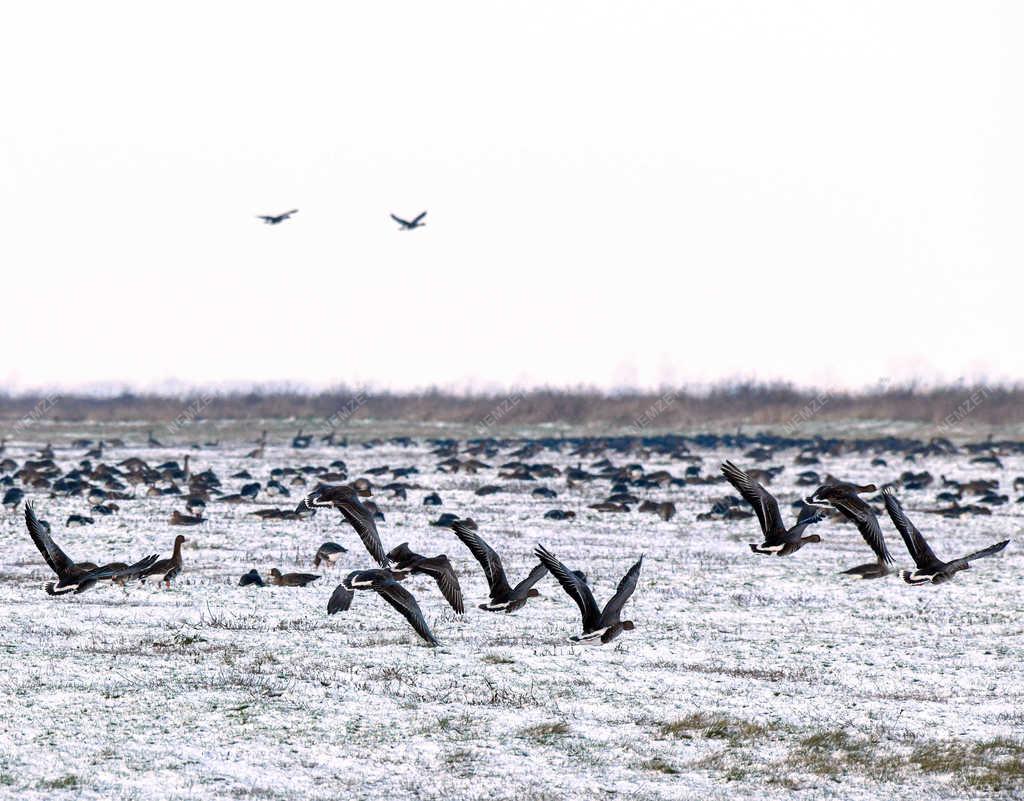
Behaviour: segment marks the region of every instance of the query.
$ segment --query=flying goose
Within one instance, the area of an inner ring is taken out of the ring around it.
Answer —
[[[79,594],[93,587],[101,580],[110,580],[123,586],[127,581],[141,579],[146,570],[158,560],[158,554],[151,554],[131,566],[124,563],[113,563],[103,566],[80,577],[74,590],[75,594]]]
[[[351,572],[336,589],[329,600],[328,614],[346,611],[350,608],[355,592],[359,590],[372,590],[376,592],[395,609],[403,615],[419,636],[432,646],[439,644],[430,629],[415,599],[409,591],[403,588],[387,569],[373,569]]]
[[[887,512],[903,538],[917,569],[913,571],[901,570],[901,576],[907,584],[916,585],[929,582],[939,584],[951,580],[958,571],[969,569],[971,561],[997,554],[1008,545],[1008,539],[949,562],[944,562],[936,557],[921,533],[906,515],[900,503],[891,489],[887,488],[882,491]]]
[[[422,221],[428,212],[424,211],[417,216],[411,221],[400,218],[394,214],[390,214],[391,218],[400,225],[400,230],[411,230],[426,225]]]
[[[471,518],[454,522],[451,526],[457,536],[469,549],[482,567],[489,586],[489,601],[485,604],[478,604],[479,608],[488,611],[511,613],[523,607],[530,597],[537,597],[540,593],[533,587],[548,571],[543,563],[536,565],[527,577],[514,587],[509,585],[500,557],[477,533],[477,525]]]
[[[760,544],[753,543],[749,544],[752,551],[760,554],[784,556],[794,553],[807,543],[816,543],[822,541],[818,534],[803,535],[804,530],[810,525],[818,522],[824,518],[824,509],[807,504],[800,512],[796,524],[788,530],[782,520],[777,499],[762,486],[729,461],[725,461],[721,468],[722,473],[753,509],[759,521],[764,537],[764,542]]]
[[[890,566],[894,561],[888,549],[878,519],[870,505],[855,494],[833,496],[829,503],[846,518],[855,524],[861,534],[876,556],[876,561],[856,566],[840,572],[847,575],[858,576],[863,579],[870,579],[884,577],[895,571]]]
[[[346,520],[359,535],[368,552],[379,565],[385,568],[389,566],[389,561],[380,540],[372,513],[359,499],[357,492],[352,487],[345,485],[330,486],[321,484],[304,498],[296,512],[332,506],[338,509]]]
[[[806,500],[808,504],[830,504],[835,500],[847,499],[860,493],[875,492],[877,488],[876,484],[858,485],[848,482],[840,481],[829,475],[826,479],[825,483],[818,487]]]
[[[90,562],[76,562],[71,559],[55,543],[47,530],[36,517],[33,506],[27,502],[24,508],[26,527],[34,543],[48,565],[57,576],[57,582],[44,585],[49,595],[58,595],[72,592],[77,586],[80,579],[89,573],[98,569],[97,564]]]
[[[406,543],[402,543],[391,551],[387,556],[392,562],[391,572],[400,580],[410,574],[424,574],[434,579],[442,594],[457,614],[464,614],[464,602],[457,576],[447,556],[443,554],[428,558],[411,551]]]
[[[277,225],[289,219],[293,215],[298,212],[298,209],[293,209],[277,215],[257,215],[257,218],[262,220],[265,224],[272,225]]]
[[[542,546],[538,544],[534,553],[555,577],[569,596],[575,601],[581,611],[583,626],[583,634],[570,636],[569,641],[585,644],[607,644],[625,631],[632,631],[635,626],[632,620],[620,621],[621,609],[635,591],[643,562],[643,554],[627,572],[620,581],[615,593],[602,610],[599,609],[583,574],[569,569]]]

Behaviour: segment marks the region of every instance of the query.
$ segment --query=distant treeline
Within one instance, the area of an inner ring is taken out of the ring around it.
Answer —
[[[311,419],[336,428],[356,420],[435,422],[474,424],[482,430],[498,425],[535,424],[548,422],[582,425],[591,423],[631,427],[637,431],[691,427],[710,422],[738,422],[794,428],[811,421],[846,420],[878,420],[929,423],[944,427],[962,423],[1004,425],[1024,422],[1024,386],[955,385],[935,388],[889,387],[867,392],[808,391],[787,385],[749,383],[715,387],[709,390],[669,389],[657,392],[534,389],[520,392],[464,395],[438,390],[415,393],[393,393],[342,388],[316,393],[273,391],[227,392],[197,391],[179,395],[125,394],[110,397],[58,393],[30,396],[0,394],[0,420],[8,421],[7,430],[38,421],[161,421],[184,424],[200,420]]]

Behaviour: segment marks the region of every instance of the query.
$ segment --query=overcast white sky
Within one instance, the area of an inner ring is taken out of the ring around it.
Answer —
[[[383,3],[73,2],[9,4],[0,31],[0,262],[3,268],[0,388],[79,387],[115,382],[150,388],[175,379],[191,386],[276,381],[403,388],[532,385],[650,386],[740,378],[785,379],[801,384],[858,387],[886,378],[1024,380],[1024,292],[1021,188],[1024,183],[1024,8],[1018,2],[866,2],[418,2]],[[387,214],[413,215],[429,209],[426,228],[400,233]],[[286,225],[264,227],[253,215],[301,209]]]

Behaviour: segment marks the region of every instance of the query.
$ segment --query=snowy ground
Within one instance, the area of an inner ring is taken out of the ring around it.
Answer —
[[[39,589],[48,572],[26,533],[20,513],[2,516],[0,586],[0,797],[25,799],[402,798],[444,799],[881,798],[1020,798],[1024,791],[1024,597],[1021,592],[1023,504],[1000,507],[992,517],[950,520],[913,511],[933,505],[935,490],[903,493],[904,504],[940,556],[955,556],[1007,537],[1014,540],[1001,557],[982,561],[943,587],[910,588],[895,578],[856,584],[836,572],[871,556],[852,525],[828,522],[817,528],[826,541],[783,560],[754,556],[745,543],[757,540],[757,521],[696,522],[728,485],[689,486],[641,495],[676,502],[680,514],[667,524],[653,515],[596,513],[585,506],[608,495],[608,481],[568,490],[564,478],[534,483],[499,482],[496,468],[473,476],[439,473],[427,447],[268,448],[262,461],[242,457],[253,445],[238,441],[193,453],[194,469],[214,468],[230,490],[244,482],[225,478],[243,467],[264,483],[271,467],[346,461],[353,479],[368,467],[417,465],[422,473],[404,480],[425,486],[402,501],[376,496],[388,519],[379,526],[386,548],[407,540],[419,553],[449,553],[459,572],[469,611],[457,621],[429,580],[408,581],[443,647],[430,650],[380,598],[360,594],[347,614],[326,617],[326,599],[347,570],[371,566],[354,533],[333,510],[303,522],[263,522],[247,513],[266,504],[293,507],[295,500],[260,499],[255,506],[208,505],[208,523],[188,530],[166,524],[179,499],[139,497],[90,528],[64,528],[68,513],[87,513],[87,501],[29,493],[59,543],[75,558],[100,561],[168,551],[176,533],[188,535],[184,574],[171,590],[102,588],[77,597],[51,599]],[[479,611],[486,589],[478,566],[450,531],[426,525],[443,510],[474,517],[515,578],[535,564],[530,549],[541,541],[571,567],[584,568],[601,604],[640,552],[648,554],[638,590],[625,611],[638,627],[606,648],[575,648],[565,641],[580,626],[577,609],[549,576],[538,585],[543,595],[512,617]],[[909,465],[890,455],[888,468],[870,468],[862,457],[832,460],[819,467],[852,479],[892,480],[907,466],[962,478],[999,476],[1003,493],[1024,469],[1024,458],[1008,457],[1003,472],[950,458]],[[351,550],[311,588],[238,588],[237,578],[250,568],[312,571],[312,554],[327,539]],[[772,486],[784,503],[803,496],[789,450],[770,462],[788,466]],[[154,465],[185,451],[131,447],[108,452],[108,463],[136,454]],[[684,463],[607,454],[615,464],[633,461],[682,476]],[[578,511],[575,523],[547,522],[541,515],[554,506]],[[702,452],[705,474],[727,457],[751,467],[735,452]],[[898,534],[883,520],[893,553],[910,565]],[[560,493],[554,502],[530,497],[529,491],[542,482]],[[549,451],[531,458],[565,467],[577,459]],[[65,470],[82,456],[56,442]],[[482,498],[471,491],[496,482],[506,491]],[[435,489],[445,506],[423,507],[421,498]],[[8,454],[20,463],[30,451],[9,445]]]

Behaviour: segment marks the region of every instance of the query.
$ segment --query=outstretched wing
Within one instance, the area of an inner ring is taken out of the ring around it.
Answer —
[[[893,523],[900,533],[915,564],[920,568],[924,568],[934,562],[938,561],[933,552],[921,533],[906,515],[899,501],[891,489],[887,488],[882,490],[886,509]]]
[[[392,581],[374,586],[375,591],[394,608],[402,614],[417,633],[426,641],[432,645],[437,645],[438,642],[432,633],[415,599],[410,592],[396,582]]]
[[[335,501],[334,504],[360,537],[367,550],[377,563],[383,567],[388,567],[390,563],[387,555],[381,543],[372,514],[369,509],[355,499],[344,498]]]
[[[894,561],[887,548],[878,518],[865,502],[855,503],[845,497],[833,499],[831,503],[842,515],[855,524],[864,539],[871,548],[880,562],[890,564]]]
[[[404,226],[408,227],[412,224],[408,221],[400,218],[392,213],[390,215],[393,220]]]
[[[424,211],[414,218],[410,223],[414,226],[421,222],[428,212]]]
[[[458,538],[467,546],[482,568],[488,583],[491,596],[503,595],[511,591],[504,569],[499,556],[479,535],[475,529],[475,524],[470,520],[460,520],[452,524],[452,528]]]
[[[548,568],[542,562],[533,568],[528,576],[516,585],[512,592],[513,595],[520,597],[522,593],[529,589],[548,573]],[[572,571],[586,583],[586,576],[579,571]]]
[[[597,606],[589,586],[574,572],[569,569],[542,546],[538,545],[535,549],[534,553],[559,582],[565,591],[577,604],[581,612],[584,632],[590,631],[597,627],[601,613]]]
[[[763,533],[766,538],[786,532],[784,527],[776,498],[764,489],[762,485],[750,478],[748,474],[729,461],[725,461],[721,467],[721,471],[732,485],[753,508],[759,520]]]
[[[76,565],[55,543],[50,535],[39,522],[30,503],[26,503],[24,508],[27,529],[34,543],[48,565],[58,577],[63,577]]]
[[[343,584],[339,584],[334,591],[328,603],[327,611],[329,615],[346,611],[350,608],[354,596],[354,592],[346,588]]]
[[[617,622],[622,608],[634,592],[636,588],[643,563],[644,554],[639,559],[627,572],[619,582],[616,592],[606,604],[600,618],[600,625],[607,625]]]
[[[146,570],[152,566],[159,558],[159,554],[152,554],[127,567],[117,566],[112,567],[108,566],[101,567],[87,573],[80,577],[75,592],[79,594],[85,591],[101,580],[110,580],[123,579],[127,581],[140,579]]]
[[[991,556],[1003,550],[1008,544],[1010,540],[1006,540],[970,554],[961,558],[961,561],[969,562],[981,558]]]
[[[422,560],[417,564],[415,569],[428,575],[434,579],[442,594],[456,613],[464,614],[464,606],[462,593],[457,576],[447,556],[443,555]]]

